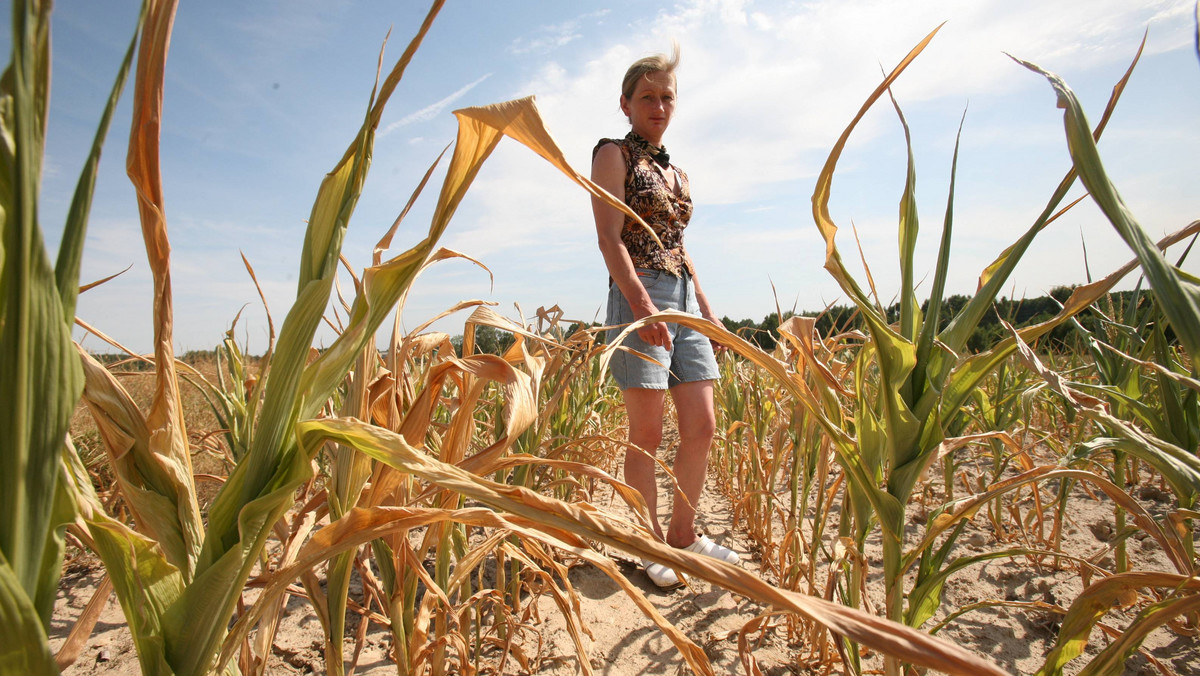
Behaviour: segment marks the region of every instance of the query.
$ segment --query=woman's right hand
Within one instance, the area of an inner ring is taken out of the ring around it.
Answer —
[[[666,322],[656,322],[639,328],[637,330],[638,337],[649,345],[662,347],[669,351],[671,350],[671,338]],[[634,309],[635,318],[640,319],[651,315],[657,313],[657,308],[652,307]]]

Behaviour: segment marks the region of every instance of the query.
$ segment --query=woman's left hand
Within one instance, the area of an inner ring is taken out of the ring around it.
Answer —
[[[724,352],[728,349],[725,345],[715,340],[710,339],[710,342],[715,355],[718,355]],[[713,323],[724,328],[724,324],[712,314],[705,314],[704,318]]]

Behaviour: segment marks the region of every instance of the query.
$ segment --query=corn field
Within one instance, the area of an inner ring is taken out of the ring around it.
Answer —
[[[953,177],[934,274],[923,304],[913,266],[918,228],[911,149],[898,227],[900,289],[865,288],[845,267],[828,205],[839,157],[860,119],[885,96],[938,31],[928,34],[869,94],[828,155],[812,197],[812,218],[826,246],[825,267],[857,310],[854,323],[822,335],[811,317],[788,318],[773,352],[701,319],[669,312],[639,320],[687,323],[726,347],[716,392],[719,421],[709,483],[754,561],[742,568],[669,547],[651,535],[644,502],[616,471],[627,448],[621,395],[605,372],[614,348],[551,305],[530,318],[509,319],[476,300],[446,310],[469,311],[458,348],[429,321],[405,333],[398,319],[413,281],[433,264],[467,255],[438,246],[467,190],[501,139],[527,146],[590,194],[632,212],[568,165],[529,98],[457,111],[457,141],[429,169],[364,269],[351,269],[340,248],[368,172],[380,116],[443,3],[437,0],[399,59],[378,73],[365,118],[314,197],[294,297],[263,356],[247,356],[232,324],[212,363],[200,365],[175,359],[170,254],[158,157],[165,57],[175,10],[173,0],[147,0],[80,176],[56,260],[45,250],[37,214],[49,94],[49,1],[13,0],[12,60],[0,84],[3,240],[0,315],[0,674],[56,674],[78,661],[110,592],[115,592],[143,674],[269,673],[277,666],[276,638],[288,609],[299,602],[319,620],[320,672],[353,674],[369,633],[386,635],[388,670],[409,674],[616,673],[599,666],[585,613],[593,602],[574,585],[581,567],[599,571],[673,648],[672,668],[702,674],[724,673],[712,646],[659,604],[631,561],[656,560],[685,574],[692,590],[718,589],[758,609],[728,637],[743,673],[1004,674],[1017,668],[999,658],[981,627],[1004,618],[1039,623],[1053,634],[1035,669],[1041,674],[1118,674],[1134,663],[1153,673],[1200,673],[1200,562],[1196,548],[1200,478],[1200,282],[1180,269],[1200,220],[1154,243],[1110,183],[1096,147],[1136,63],[1136,56],[1093,126],[1066,82],[1035,64],[1016,61],[1055,91],[1074,167],[1048,195],[1043,213],[979,275],[978,291],[953,317],[942,308],[953,230]],[[153,281],[154,352],[106,366],[71,339],[91,194],[107,129],[131,72],[133,108],[127,161]],[[1078,181],[1131,249],[1130,263],[1074,290],[1057,315],[972,351],[966,343],[1039,233],[1075,203],[1062,203]],[[50,626],[66,558],[95,557],[104,571],[94,597],[52,650]],[[401,222],[443,161],[446,172],[424,237],[388,258]],[[998,570],[1025,583],[1011,598],[964,598],[961,583]],[[1043,350],[1038,339],[1062,325],[1075,331],[1076,350]],[[500,355],[477,350],[476,332],[510,333],[514,342]],[[313,337],[324,321],[339,328],[335,342],[316,351]],[[1126,278],[1139,279],[1132,302],[1109,292]],[[879,296],[899,298],[898,318],[879,305]],[[1082,523],[1084,510],[1104,510],[1102,523]],[[757,647],[771,641],[783,651],[767,660]],[[556,628],[555,650],[543,649],[548,625]]]

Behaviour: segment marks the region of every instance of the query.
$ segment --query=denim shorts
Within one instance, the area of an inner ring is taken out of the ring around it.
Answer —
[[[659,365],[622,350],[614,351],[609,368],[621,390],[630,388],[667,389],[681,383],[719,379],[719,371],[709,339],[698,331],[669,321],[666,325],[671,338],[671,350],[649,344],[640,339],[636,331],[626,336],[622,344],[626,347],[649,356],[664,366]],[[667,272],[641,268],[636,268],[637,275],[658,311],[672,309],[701,316],[690,276],[677,277]],[[615,327],[608,330],[607,339],[610,345],[634,318],[630,305],[616,284],[610,282],[606,324]]]

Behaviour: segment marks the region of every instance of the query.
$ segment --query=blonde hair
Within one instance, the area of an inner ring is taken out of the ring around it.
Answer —
[[[674,72],[679,63],[680,53],[678,44],[672,42],[672,53],[669,58],[664,54],[657,54],[637,60],[628,69],[624,77],[622,85],[622,96],[626,99],[631,99],[640,80],[647,75],[658,72],[663,72],[675,79]]]

